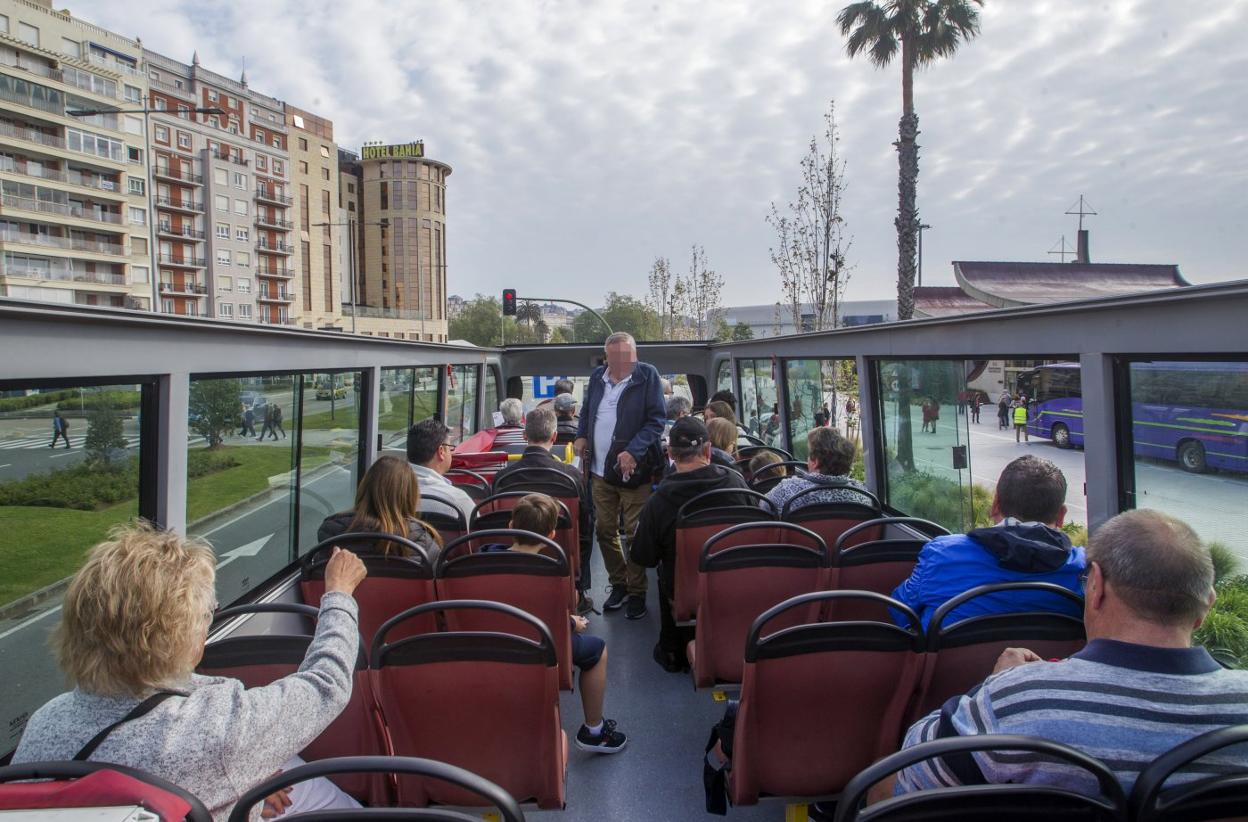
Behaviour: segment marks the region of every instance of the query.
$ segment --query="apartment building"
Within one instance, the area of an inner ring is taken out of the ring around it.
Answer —
[[[152,171],[156,196],[160,309],[164,313],[207,316],[277,325],[291,324],[295,295],[291,211],[294,202],[290,185],[291,164],[285,106],[281,101],[249,89],[245,74],[236,81],[201,67],[196,54],[189,65],[149,50],[143,50],[152,120]]]
[[[291,313],[305,328],[341,328],[343,293],[338,248],[340,238],[345,236],[339,215],[339,191],[338,148],[334,142],[332,121],[286,104],[285,115],[290,138],[291,184],[297,201],[298,239],[295,245],[294,264],[298,279],[296,300]]]
[[[342,197],[357,240],[356,304],[343,314],[353,314],[360,333],[437,342],[447,341],[446,181],[452,170],[450,166],[425,156],[423,141],[400,144],[366,144],[358,156],[340,151],[342,176],[340,187],[355,187]]]
[[[115,110],[141,106],[147,92],[140,45],[34,0],[0,1],[0,296],[73,304],[149,310],[153,299],[151,229],[144,117]],[[93,112],[112,111],[75,116],[70,112]]]

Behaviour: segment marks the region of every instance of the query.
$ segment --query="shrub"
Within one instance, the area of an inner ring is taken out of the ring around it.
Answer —
[[[212,449],[220,447],[225,436],[237,426],[242,404],[240,387],[237,380],[228,378],[216,380],[196,380],[191,383],[189,402],[190,428],[205,438]]]
[[[1215,586],[1218,598],[1202,625],[1194,634],[1193,642],[1204,646],[1215,656],[1228,664],[1242,668],[1248,667],[1248,575],[1224,576]]]
[[[17,481],[0,484],[0,506],[36,506],[92,510],[135,498],[138,490],[138,456],[133,456],[103,468],[85,463],[41,474],[34,474]]]
[[[889,503],[894,507],[912,516],[928,519],[956,532],[992,525],[991,512],[992,493],[986,488],[978,485],[962,486],[950,479],[916,471],[889,476]]]
[[[76,389],[62,389],[54,391],[20,396],[0,398],[0,412],[18,411],[60,402],[79,395]]]
[[[110,405],[102,405],[89,413],[87,420],[88,425],[84,446],[88,463],[97,465],[111,463],[115,455],[121,454],[124,459],[126,444],[121,416]]]
[[[234,467],[242,463],[234,456],[225,452],[217,452],[201,449],[188,451],[188,479],[194,479]]]
[[[84,393],[80,396],[77,391],[70,391],[71,396],[58,402],[57,409],[63,412],[99,410],[103,409],[120,410],[133,410],[139,407],[141,400],[141,392],[132,390],[109,390],[105,391],[92,391]]]
[[[1061,529],[1071,540],[1072,544],[1076,546],[1086,546],[1088,539],[1088,531],[1086,525],[1075,522],[1066,522]]]
[[[1206,544],[1210,552],[1214,567],[1215,582],[1234,576],[1239,568],[1240,562],[1239,558],[1226,544],[1216,541],[1212,541]]]

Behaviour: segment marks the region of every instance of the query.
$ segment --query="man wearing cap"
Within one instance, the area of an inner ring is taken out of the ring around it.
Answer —
[[[675,464],[675,471],[664,478],[642,509],[632,547],[632,559],[643,566],[659,568],[661,631],[654,652],[654,659],[670,673],[687,669],[685,646],[692,638],[692,629],[677,627],[673,617],[676,522],[680,507],[698,495],[713,490],[738,488],[746,491],[748,487],[740,472],[712,463],[712,448],[705,423],[695,417],[687,416],[677,420],[670,429],[668,451]],[[736,504],[751,505],[751,500],[744,494],[738,499],[718,499],[709,504],[717,506]]]
[[[553,398],[553,407],[557,421],[557,442],[571,442],[575,440],[579,423],[577,415],[577,401],[572,393],[560,393]]]

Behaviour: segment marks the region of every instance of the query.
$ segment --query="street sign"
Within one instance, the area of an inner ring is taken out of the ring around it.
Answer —
[[[555,384],[558,380],[569,379],[565,376],[536,376],[532,377],[533,395],[535,399],[542,399],[553,398],[555,395]]]

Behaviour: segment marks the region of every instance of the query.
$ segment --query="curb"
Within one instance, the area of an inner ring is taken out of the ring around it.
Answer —
[[[186,528],[189,535],[193,529],[198,529],[210,524],[215,520],[223,518],[254,503],[290,491],[286,485],[281,488],[269,488],[242,499],[193,522],[188,522]],[[316,477],[334,467],[339,467],[340,463],[330,461],[303,474],[304,481]]]

